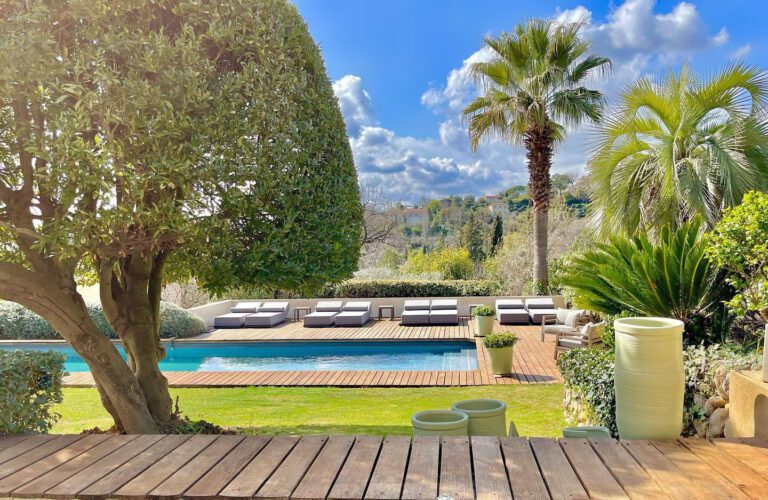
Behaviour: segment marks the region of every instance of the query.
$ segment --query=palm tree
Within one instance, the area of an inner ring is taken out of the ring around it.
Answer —
[[[621,97],[620,104],[596,134],[595,152],[588,166],[592,193],[595,204],[595,221],[605,235],[626,232],[649,231],[655,235],[665,225],[676,227],[698,214],[710,229],[720,219],[723,208],[739,204],[746,191],[768,189],[768,126],[764,113],[768,95],[768,80],[764,71],[740,64],[734,64],[706,79],[699,78],[686,66],[677,74],[671,69],[655,81],[644,77],[628,87]]]
[[[533,208],[534,261],[533,276],[539,287],[546,289],[548,281],[547,262],[547,232],[548,212],[551,188],[550,170],[554,145],[565,137],[566,127],[576,126],[586,120],[597,122],[601,117],[604,98],[600,92],[583,86],[596,73],[602,73],[610,69],[610,59],[589,54],[590,43],[579,36],[581,23],[563,24],[548,20],[532,20],[516,27],[513,32],[484,38],[484,45],[491,55],[490,60],[473,64],[469,69],[484,92],[464,108],[463,114],[468,126],[471,147],[476,150],[481,140],[502,140],[526,147],[529,176],[529,191]]]

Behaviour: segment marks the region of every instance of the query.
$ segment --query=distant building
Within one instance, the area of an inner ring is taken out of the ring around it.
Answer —
[[[496,199],[498,200],[489,200],[488,209],[491,214],[505,216],[510,214],[509,207],[508,203],[505,201]]]
[[[426,208],[413,208],[405,207],[403,217],[404,218],[406,225],[418,225],[425,224],[428,220],[428,214]]]

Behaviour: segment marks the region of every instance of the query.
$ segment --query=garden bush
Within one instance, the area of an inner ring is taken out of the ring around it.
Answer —
[[[495,295],[496,290],[491,282],[480,280],[436,280],[432,281],[402,280],[351,280],[327,287],[323,294],[324,297],[353,298],[402,297],[443,297],[484,296]]]
[[[52,405],[63,402],[61,388],[64,371],[64,356],[58,353],[33,351],[8,351],[0,350],[0,433],[48,432],[59,416],[52,411]]]
[[[44,320],[38,315],[18,304],[11,302],[0,302],[0,339],[36,340],[41,339],[60,339],[58,333]],[[174,337],[181,338],[193,336],[202,333],[206,328],[201,318],[180,307],[170,303],[162,302],[160,308],[160,335],[164,338]],[[99,304],[88,304],[88,311],[97,326],[110,338],[118,338],[108,322]]]

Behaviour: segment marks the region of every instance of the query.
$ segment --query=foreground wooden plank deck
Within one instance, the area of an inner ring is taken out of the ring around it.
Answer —
[[[165,372],[171,387],[295,386],[386,387],[448,386],[468,386],[508,384],[562,383],[562,378],[555,365],[553,336],[549,336],[545,342],[540,341],[540,326],[496,325],[495,331],[513,332],[521,338],[515,348],[514,373],[505,377],[493,376],[482,340],[474,336],[474,322],[462,317],[458,326],[403,327],[396,321],[372,321],[362,328],[304,328],[302,322],[288,322],[271,329],[234,329],[218,330],[196,337],[194,341],[249,341],[266,342],[306,340],[317,341],[431,340],[466,340],[475,342],[478,354],[478,369],[470,371],[250,371],[224,372]],[[66,386],[93,386],[93,380],[89,372],[70,374],[63,380]]]
[[[0,497],[53,498],[238,498],[433,499],[443,494],[455,499],[488,498],[764,498],[768,488],[768,441],[755,439],[703,441],[685,439],[667,442],[529,438],[456,437],[452,438],[389,436],[385,438],[370,436],[249,436],[175,435],[163,436],[67,435],[59,436],[37,435],[26,437],[0,437]]]

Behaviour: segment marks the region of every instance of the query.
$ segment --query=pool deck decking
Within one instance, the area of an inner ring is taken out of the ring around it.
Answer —
[[[462,317],[458,326],[433,326],[412,327],[400,326],[398,321],[372,321],[362,327],[305,328],[302,322],[287,322],[273,328],[263,329],[252,328],[216,330],[191,339],[195,341],[254,341],[258,342],[295,341],[342,341],[407,340],[467,340],[475,342],[478,354],[478,369],[470,371],[244,371],[218,372],[164,372],[172,387],[298,386],[379,387],[468,386],[505,384],[530,384],[563,382],[554,360],[554,337],[549,335],[544,343],[540,339],[540,326],[496,325],[494,331],[516,333],[520,339],[515,347],[513,374],[505,376],[496,376],[491,373],[489,360],[481,339],[474,336],[474,322]],[[64,377],[64,385],[71,387],[93,387],[93,380],[89,372],[79,372]]]
[[[307,436],[127,435],[89,434],[0,437],[0,497],[109,499],[170,498],[434,499],[440,494],[454,499],[569,498],[763,498],[768,488],[768,441],[751,438],[726,440],[632,441],[537,438],[456,437],[364,436]]]

